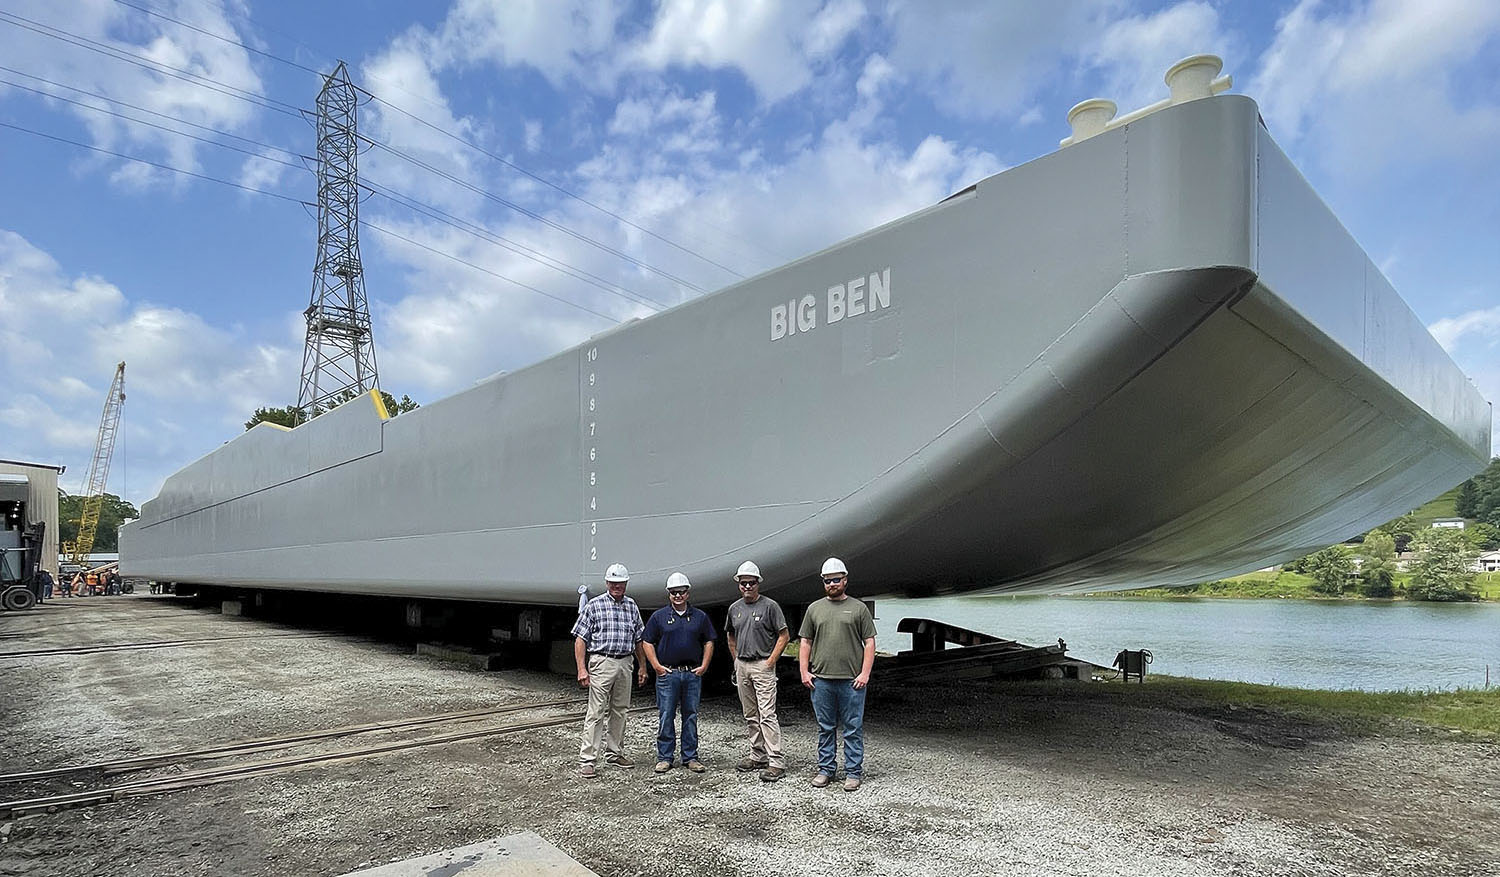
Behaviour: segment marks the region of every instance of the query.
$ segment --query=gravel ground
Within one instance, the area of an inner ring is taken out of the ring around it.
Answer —
[[[877,677],[867,709],[866,784],[857,793],[811,789],[816,731],[805,694],[784,688],[783,713],[791,775],[775,785],[733,771],[744,741],[737,701],[728,696],[706,697],[699,719],[706,773],[653,775],[654,715],[633,715],[627,735],[635,769],[606,768],[596,781],[576,779],[576,726],[543,729],[0,823],[0,875],[330,875],[532,829],[602,875],[707,874],[1056,875],[1495,875],[1500,855],[1500,747],[1409,728],[1353,737],[1337,726],[1256,709],[1231,710],[1193,702],[1143,707],[1100,695],[1105,685],[881,684]],[[184,648],[1,660],[5,682],[0,698],[6,745],[0,773],[236,740],[580,694],[571,680],[526,671],[477,672],[413,655],[407,647],[350,637],[239,640]],[[284,628],[140,596],[57,602],[28,613],[0,615],[0,650],[217,636]],[[71,791],[69,780],[0,786],[5,799]]]

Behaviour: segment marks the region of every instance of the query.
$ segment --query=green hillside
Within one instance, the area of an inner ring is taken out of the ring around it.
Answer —
[[[1415,509],[1413,513],[1418,530],[1429,529],[1432,521],[1439,518],[1448,518],[1455,517],[1454,504],[1461,485],[1455,485],[1454,487],[1432,500]]]

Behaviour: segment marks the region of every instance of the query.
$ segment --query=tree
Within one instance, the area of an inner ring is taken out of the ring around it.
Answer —
[[[1415,566],[1408,594],[1414,599],[1430,601],[1468,601],[1478,599],[1478,593],[1474,585],[1476,576],[1473,565],[1478,554],[1461,531],[1445,528],[1436,528],[1423,533],[1418,542],[1420,556]]]
[[[1339,596],[1345,591],[1352,568],[1351,558],[1342,547],[1335,545],[1324,549],[1310,556],[1307,563],[1308,574],[1314,579],[1313,590],[1318,593],[1329,596]]]
[[[139,512],[133,505],[113,494],[104,493],[92,553],[112,553],[118,551],[118,528],[124,521],[139,518]],[[76,541],[85,498],[66,494],[59,489],[58,532],[59,543]]]
[[[266,422],[292,429],[300,423],[300,415],[296,408],[290,406],[281,408],[260,407],[255,410],[250,420],[245,423],[245,429],[249,430],[260,423]]]
[[[277,408],[265,407],[256,409],[251,418],[244,424],[247,431],[262,422],[267,422],[290,428],[297,426],[302,422],[300,412],[293,406]],[[391,418],[416,409],[421,406],[404,393],[399,402],[390,394],[382,390],[380,394],[387,413]],[[333,407],[337,407],[363,394],[347,391],[336,400]],[[316,409],[313,416],[324,413],[323,409]]]
[[[1479,551],[1490,551],[1500,549],[1500,527],[1482,521],[1472,525],[1463,531],[1474,548]]]
[[[1475,486],[1474,518],[1500,528],[1500,458],[1494,458],[1486,469],[1472,479]]]
[[[1376,530],[1390,535],[1393,539],[1398,552],[1405,551],[1418,532],[1415,518],[1412,512],[1408,512],[1376,528]]]
[[[1394,581],[1396,572],[1394,539],[1387,534],[1373,531],[1366,536],[1360,552],[1361,560],[1359,577],[1364,595],[1370,597],[1390,597],[1394,595]]]
[[[1456,515],[1464,518],[1473,519],[1478,516],[1478,491],[1473,478],[1463,482],[1455,499],[1454,510]]]

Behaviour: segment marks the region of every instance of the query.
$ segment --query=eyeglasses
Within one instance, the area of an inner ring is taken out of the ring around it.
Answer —
[[[844,580],[844,576],[837,576],[839,577],[824,578],[823,581],[824,585],[836,584]]]
[[[740,581],[738,583],[739,587],[744,588],[756,587],[760,583],[757,581]]]
[[[673,597],[684,596],[688,594],[688,590],[684,589],[668,589],[668,594]]]

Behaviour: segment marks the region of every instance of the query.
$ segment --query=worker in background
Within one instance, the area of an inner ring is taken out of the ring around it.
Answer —
[[[863,759],[863,718],[867,687],[874,661],[876,628],[869,609],[860,601],[847,596],[848,570],[839,558],[828,558],[820,570],[827,598],[808,606],[800,629],[799,668],[803,684],[812,691],[812,702],[819,729],[819,771],[812,781],[814,788],[827,787],[836,774],[838,733],[841,728],[844,746],[845,791],[855,791],[861,786]]]
[[[76,573],[70,578],[65,578],[61,583],[61,592],[62,596],[68,598],[72,597],[76,589],[80,587],[81,576]]]
[[[602,741],[606,762],[624,768],[632,767],[633,763],[622,751],[627,712],[631,694],[631,671],[637,667],[637,684],[645,684],[646,667],[641,645],[644,624],[637,604],[625,594],[630,575],[624,564],[609,565],[605,576],[607,592],[585,603],[573,628],[578,682],[589,690],[589,702],[583,726],[580,750],[580,777],[589,778],[597,777],[595,764]]]
[[[656,674],[656,697],[659,716],[656,773],[664,773],[671,769],[677,744],[676,713],[681,710],[681,763],[696,774],[706,770],[698,756],[697,712],[701,696],[702,679],[710,664],[717,634],[707,614],[689,605],[691,582],[682,572],[673,572],[665,582],[670,604],[654,612],[645,625],[642,646],[644,654]]]
[[[54,581],[49,571],[44,568],[39,568],[37,572],[37,583],[42,594],[42,599],[49,600],[53,597]]]
[[[755,562],[745,561],[739,568],[735,577],[742,597],[728,609],[726,627],[728,646],[734,661],[734,678],[748,729],[750,752],[736,767],[741,772],[760,771],[760,778],[767,782],[777,781],[786,774],[777,709],[778,685],[775,665],[789,640],[789,632],[783,611],[776,601],[759,593],[762,576]]]

